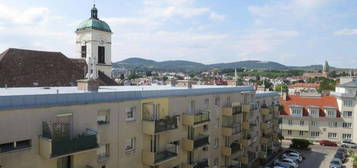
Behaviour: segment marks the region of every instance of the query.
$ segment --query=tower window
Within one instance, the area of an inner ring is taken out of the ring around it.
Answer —
[[[99,46],[98,49],[98,63],[106,64],[105,63],[105,47],[101,46]]]
[[[85,46],[81,46],[81,56],[82,58],[86,58],[86,53],[87,47]]]

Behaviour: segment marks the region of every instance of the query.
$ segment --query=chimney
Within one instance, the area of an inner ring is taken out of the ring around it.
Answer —
[[[171,79],[170,83],[171,85],[171,87],[175,87],[177,82],[176,79]]]
[[[282,94],[282,98],[285,102],[287,100],[288,94],[287,92],[283,92]]]
[[[98,81],[91,79],[84,79],[82,80],[77,80],[77,88],[78,90],[87,91],[98,91],[99,85]]]
[[[193,88],[192,87],[192,81],[188,80],[187,83],[188,90],[189,89]]]

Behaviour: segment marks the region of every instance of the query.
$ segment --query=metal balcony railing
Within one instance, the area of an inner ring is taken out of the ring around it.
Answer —
[[[209,136],[203,136],[196,138],[196,140],[194,140],[194,148],[198,148],[209,144]]]
[[[194,124],[198,124],[206,122],[210,120],[209,115],[209,113],[207,112],[202,112],[194,114]]]
[[[155,122],[155,133],[161,132],[169,130],[176,129],[178,128],[177,117],[178,116],[172,116],[174,117],[169,117],[162,119],[153,121]]]
[[[166,150],[167,151],[157,152],[156,151],[154,158],[155,156],[155,163],[159,163],[166,160],[170,159],[177,156],[177,153],[176,153]]]

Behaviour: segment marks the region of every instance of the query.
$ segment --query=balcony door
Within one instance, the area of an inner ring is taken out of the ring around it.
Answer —
[[[57,161],[57,168],[73,168],[72,165],[72,156],[65,156],[67,157],[59,158]]]
[[[143,119],[146,120],[158,120],[160,118],[159,115],[159,108],[160,108],[159,104],[158,104],[147,103],[143,104]]]

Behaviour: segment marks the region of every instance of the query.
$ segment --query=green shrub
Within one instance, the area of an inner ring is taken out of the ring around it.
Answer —
[[[357,166],[357,156],[353,156],[353,166]]]
[[[312,143],[311,141],[305,139],[301,139],[295,138],[291,140],[292,144],[290,146],[294,148],[307,149],[309,149],[309,145],[313,144]]]

